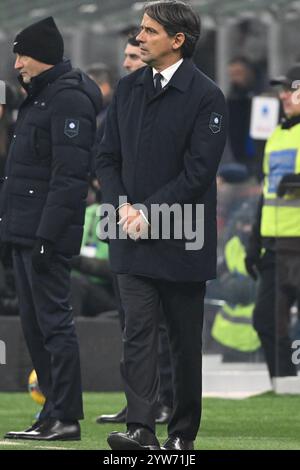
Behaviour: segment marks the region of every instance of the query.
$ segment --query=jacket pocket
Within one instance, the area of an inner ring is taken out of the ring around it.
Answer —
[[[9,207],[9,230],[12,235],[28,238],[34,238],[40,222],[41,216],[47,197],[47,193],[46,193],[35,186],[31,186],[27,184],[10,194]]]

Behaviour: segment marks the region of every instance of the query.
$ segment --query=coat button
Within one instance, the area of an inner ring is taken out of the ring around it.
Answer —
[[[45,106],[45,102],[41,102],[41,106]]]
[[[37,105],[38,103],[38,101],[34,101],[34,104]]]
[[[5,176],[5,180],[9,179],[8,178],[8,176]]]
[[[29,190],[30,195],[31,194],[34,194],[34,190]]]
[[[14,133],[13,138],[16,138],[16,134],[15,135]]]

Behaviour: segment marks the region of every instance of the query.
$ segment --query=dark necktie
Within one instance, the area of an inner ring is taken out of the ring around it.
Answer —
[[[158,94],[162,89],[162,86],[161,81],[163,77],[160,73],[157,73],[154,75],[154,79],[155,89]]]

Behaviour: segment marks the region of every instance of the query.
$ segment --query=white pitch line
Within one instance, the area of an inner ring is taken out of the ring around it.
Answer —
[[[18,442],[13,442],[6,440],[4,440],[0,441],[0,446],[21,446],[19,445],[25,446],[23,445],[28,446],[30,445],[28,442],[23,442],[25,441],[20,439]],[[31,444],[31,447],[31,448],[35,449],[39,449],[58,450],[77,450],[73,448],[60,447],[56,446],[34,446],[33,448]],[[31,443],[32,445],[32,440]]]
[[[40,449],[57,450],[77,450],[75,449],[62,447],[46,446],[35,446],[34,449]]]
[[[0,445],[9,446],[16,446],[20,445],[20,442],[13,442],[6,440],[2,440],[1,442],[0,440]],[[23,446],[23,441],[22,444]]]

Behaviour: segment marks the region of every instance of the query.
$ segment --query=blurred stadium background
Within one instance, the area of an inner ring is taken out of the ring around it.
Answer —
[[[227,84],[227,65],[229,60],[236,55],[244,55],[265,67],[271,75],[276,74],[292,62],[299,59],[299,51],[297,46],[298,26],[300,14],[300,2],[296,0],[191,0],[190,2],[201,15],[203,28],[202,36],[196,56],[197,63],[208,75],[216,79],[225,92]],[[113,67],[116,73],[123,74],[122,65],[123,57],[124,37],[128,28],[139,23],[142,9],[145,2],[135,2],[131,0],[93,1],[67,0],[61,3],[44,0],[0,0],[0,36],[1,74],[4,79],[14,78],[14,74],[12,69],[13,57],[10,53],[13,39],[16,33],[29,24],[46,16],[53,15],[64,36],[67,56],[71,58],[75,66],[85,67],[92,62],[99,61],[104,62]]]
[[[205,396],[203,430],[196,447],[211,449],[277,449],[281,448],[300,449],[300,397],[285,395],[291,393],[300,395],[299,377],[271,384],[258,339],[250,326],[255,290],[249,279],[242,284],[229,276],[230,269],[223,270],[226,244],[245,228],[245,233],[253,215],[253,207],[248,200],[256,201],[260,192],[261,178],[260,171],[264,142],[255,142],[255,163],[248,166],[249,174],[244,178],[242,174],[234,181],[220,173],[218,219],[220,237],[219,254],[220,281],[209,286],[206,304],[206,320],[204,332],[204,392]],[[291,64],[300,60],[299,35],[300,1],[284,0],[193,0],[189,1],[202,16],[202,35],[194,60],[201,69],[218,83],[227,96],[230,92],[230,77],[227,64],[235,57],[244,57],[253,64],[256,74],[256,87],[259,93],[270,94],[267,79],[286,70]],[[97,62],[105,63],[111,69],[115,83],[125,72],[123,68],[124,52],[128,30],[139,24],[144,3],[130,0],[107,0],[89,1],[67,0],[60,2],[45,0],[0,0],[0,79],[17,86],[12,47],[14,37],[23,27],[52,14],[65,39],[65,55],[70,58],[74,66],[86,70],[90,64]],[[87,415],[83,429],[84,439],[78,448],[106,448],[105,436],[111,427],[98,428],[93,421],[97,414],[117,411],[123,405],[123,396],[114,392],[122,390],[118,367],[121,348],[121,340],[117,316],[113,311],[93,318],[77,318],[81,348],[84,389],[90,393],[85,394]],[[13,426],[22,428],[32,419],[38,410],[27,393],[28,374],[32,368],[23,340],[18,317],[5,312],[0,319],[0,339],[6,343],[6,363],[0,366],[0,435]],[[216,318],[226,302],[235,303],[234,295],[246,298],[244,305],[249,306],[249,330],[239,344],[230,338],[226,340],[214,331]],[[298,310],[295,305],[292,311],[291,332],[295,340],[300,337]],[[0,448],[23,448],[13,443],[10,447],[1,440]],[[165,429],[160,427],[159,436],[165,436]],[[243,399],[238,401],[223,400],[225,398]],[[224,163],[233,160],[225,156]],[[263,394],[255,399],[248,397]],[[247,164],[242,158],[238,163]],[[12,393],[24,391],[24,395]]]

